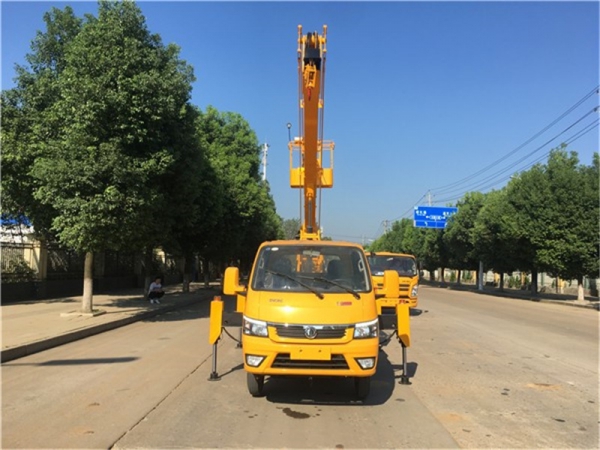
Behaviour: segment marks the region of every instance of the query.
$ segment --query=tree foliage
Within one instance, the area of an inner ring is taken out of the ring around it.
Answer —
[[[457,204],[458,209],[457,213],[451,216],[444,234],[444,242],[449,254],[449,262],[452,268],[470,270],[477,270],[480,258],[477,253],[473,234],[478,215],[484,203],[485,195],[478,192],[470,192],[465,195]]]
[[[197,122],[197,131],[202,147],[206,149],[208,157],[220,187],[222,211],[218,226],[213,232],[210,246],[206,248],[205,255],[210,259],[220,258],[225,261],[240,260],[244,265],[248,265],[261,242],[282,236],[281,219],[276,214],[274,202],[267,185],[261,181],[259,173],[260,147],[256,135],[249,125],[239,114],[231,112],[219,112],[215,107],[208,107]]]
[[[163,44],[159,35],[150,33],[140,9],[132,1],[118,2],[100,0],[97,15],[77,18],[70,7],[60,10],[54,8],[44,15],[47,30],[38,33],[27,56],[28,67],[17,67],[16,88],[2,92],[3,214],[13,218],[28,218],[38,232],[55,237],[64,247],[86,254],[86,280],[91,281],[91,254],[105,250],[139,250],[158,247],[190,259],[196,253],[204,257],[249,260],[261,241],[282,236],[281,222],[268,187],[258,176],[259,148],[254,131],[238,113],[221,113],[209,107],[205,113],[190,104],[193,70],[179,55],[178,46]],[[91,309],[91,285],[84,284],[84,309]]]
[[[294,218],[292,219],[287,219],[283,220],[282,225],[285,240],[286,239],[296,239],[299,233],[301,227],[300,218]]]
[[[600,228],[599,191],[599,158],[596,152],[591,166],[580,165],[576,152],[567,152],[566,146],[551,150],[546,164],[536,164],[530,169],[514,176],[504,189],[483,194],[476,192],[468,193],[457,203],[458,213],[453,216],[445,230],[415,229],[409,232],[408,218],[395,223],[391,230],[372,244],[372,249],[392,251],[406,251],[418,257],[423,267],[429,270],[447,267],[455,269],[476,269],[479,261],[483,261],[485,267],[500,273],[509,273],[517,270],[532,274],[532,291],[536,292],[537,273],[543,271],[563,279],[578,279],[580,286],[580,298],[582,298],[582,281],[584,276],[597,277],[599,269]]]
[[[34,198],[34,194],[41,186],[41,182],[32,175],[32,167],[37,158],[43,156],[47,149],[46,141],[56,139],[60,130],[51,109],[59,99],[61,94],[58,81],[66,66],[65,55],[82,28],[84,22],[74,15],[72,8],[67,7],[63,10],[53,8],[44,14],[45,32],[39,31],[31,45],[31,52],[25,56],[28,66],[16,66],[16,87],[2,92],[1,102],[2,114],[2,179],[1,186],[3,214],[18,220],[27,219],[34,227],[39,236],[47,238],[51,237],[52,218],[57,214],[52,205],[41,203]]]

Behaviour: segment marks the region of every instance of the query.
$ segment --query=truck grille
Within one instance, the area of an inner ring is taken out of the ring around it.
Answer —
[[[289,353],[282,353],[277,355],[272,365],[273,368],[283,368],[306,369],[323,369],[346,370],[349,368],[347,363],[343,355],[331,355],[331,360],[292,360]]]
[[[275,328],[277,336],[285,338],[308,339],[306,329],[310,327],[316,330],[316,335],[310,339],[338,339],[345,336],[346,330],[349,326],[347,325],[331,325],[319,326],[297,325],[272,324]]]
[[[408,292],[410,287],[410,285],[409,284],[401,283],[400,285],[399,283],[399,288],[400,292]],[[377,283],[377,288],[381,288],[383,287],[383,283]]]

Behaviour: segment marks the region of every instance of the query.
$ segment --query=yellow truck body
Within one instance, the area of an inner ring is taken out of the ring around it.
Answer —
[[[419,275],[416,259],[413,255],[400,253],[384,252],[369,252],[367,256],[375,288],[379,288],[383,287],[383,275],[386,270],[395,270],[399,276],[399,300],[387,299],[378,302],[380,308],[394,308],[398,302],[405,303],[414,308],[418,306],[418,297]],[[383,313],[380,309],[379,314]]]
[[[379,349],[379,325],[376,297],[366,256],[360,245],[348,242],[300,240],[296,241],[269,241],[260,245],[247,286],[239,285],[239,272],[237,268],[228,268],[225,273],[224,294],[237,296],[237,309],[242,315],[242,343],[244,368],[248,373],[248,387],[252,395],[261,395],[265,376],[286,375],[354,377],[357,394],[361,399],[368,395],[370,378],[375,373]],[[379,297],[384,297],[386,285],[377,291]]]

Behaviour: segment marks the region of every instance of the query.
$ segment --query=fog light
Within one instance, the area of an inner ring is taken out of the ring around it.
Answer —
[[[373,368],[375,364],[375,358],[356,358],[356,360],[361,367],[364,370]]]
[[[263,356],[250,355],[246,355],[246,364],[252,367],[257,367],[261,364],[265,357]]]

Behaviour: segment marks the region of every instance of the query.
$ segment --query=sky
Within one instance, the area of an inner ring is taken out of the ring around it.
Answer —
[[[289,187],[288,123],[292,124],[291,137],[298,136],[297,30],[320,32],[327,24],[327,54],[324,108],[324,139],[334,141],[334,187],[320,191],[320,223],[324,236],[366,244],[382,235],[395,219],[412,218],[415,205],[452,206],[468,191],[486,192],[503,187],[513,175],[547,159],[548,152],[563,143],[578,154],[581,164],[590,165],[598,146],[599,52],[599,2],[591,2],[357,2],[244,2],[138,1],[150,32],[159,34],[165,44],[174,43],[181,48],[180,57],[193,66],[196,78],[190,102],[203,109],[209,106],[241,114],[254,130],[260,143],[268,145],[266,176],[280,216],[284,219],[301,218],[300,190]],[[23,64],[37,30],[45,30],[43,14],[51,8],[72,5],[76,15],[97,14],[97,2],[33,2],[1,0],[1,39],[2,89],[14,87],[15,64]]]

